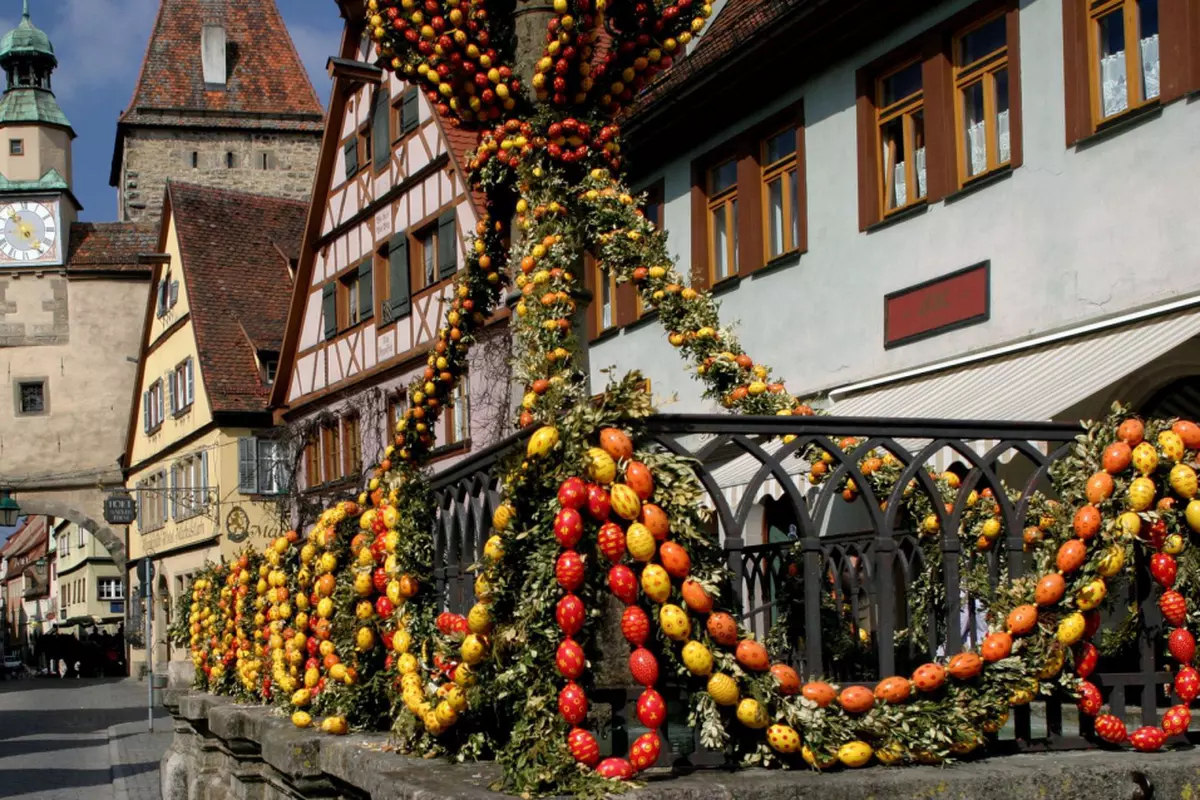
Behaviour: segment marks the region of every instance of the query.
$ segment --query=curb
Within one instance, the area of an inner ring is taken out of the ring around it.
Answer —
[[[128,800],[128,793],[124,777],[117,775],[117,769],[121,762],[118,743],[117,726],[110,726],[107,730],[110,764],[110,780],[113,792],[113,800]]]

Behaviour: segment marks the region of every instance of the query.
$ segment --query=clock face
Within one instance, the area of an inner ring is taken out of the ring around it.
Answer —
[[[8,259],[20,262],[32,262],[42,260],[56,252],[59,235],[54,211],[51,206],[37,201],[24,200],[9,203],[0,208],[0,252]]]

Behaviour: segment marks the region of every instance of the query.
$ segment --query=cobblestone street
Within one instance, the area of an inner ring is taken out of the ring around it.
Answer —
[[[170,720],[161,708],[156,710],[154,733],[147,731],[146,684],[126,679],[100,679],[64,680],[44,678],[0,682],[0,798],[20,797],[24,800],[64,800],[71,797],[92,800],[156,800],[160,797],[159,762],[170,741]]]

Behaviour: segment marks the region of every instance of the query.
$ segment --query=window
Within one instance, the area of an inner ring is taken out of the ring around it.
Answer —
[[[1006,19],[999,15],[955,37],[953,44],[955,71],[957,162],[960,185],[1009,163],[1011,155],[1010,119]]]
[[[148,390],[143,393],[144,429],[147,433],[157,430],[161,425],[165,418],[164,389],[163,379],[159,379],[152,383]]]
[[[1103,122],[1130,109],[1139,107],[1157,98],[1160,92],[1160,77],[1158,0],[1101,0],[1090,3],[1089,18],[1090,82],[1095,99],[1094,106],[1096,123]]]
[[[193,169],[198,168],[199,164],[199,156],[198,151],[192,151],[190,154],[190,164]]]
[[[409,87],[396,101],[393,107],[393,114],[392,135],[396,142],[416,130],[419,125],[419,94],[416,87]]]
[[[597,263],[595,267],[596,273],[596,292],[595,313],[597,317],[597,331],[601,333],[616,326],[616,314],[615,310],[617,291],[615,275],[601,264]]]
[[[167,475],[165,471],[160,471],[149,476],[137,484],[138,492],[138,529],[143,533],[161,528],[167,521],[168,517],[167,496]]]
[[[59,539],[58,550],[58,556],[61,558],[70,554],[70,539],[69,535],[64,535]]]
[[[262,358],[265,383],[269,385],[273,384],[277,375],[278,361],[278,356],[266,356]]]
[[[231,169],[235,167],[235,155],[231,152],[227,152],[225,156],[225,160],[226,168]]]
[[[326,482],[338,479],[342,476],[340,465],[339,427],[335,420],[323,426],[321,433],[323,468],[323,477]]]
[[[731,159],[709,170],[708,177],[708,209],[709,231],[710,279],[713,284],[735,275],[738,267],[738,233],[737,160]]]
[[[277,165],[275,156],[273,152],[268,151],[258,154],[257,165],[260,170],[271,170],[275,169]]]
[[[395,436],[397,428],[407,409],[408,405],[408,399],[406,391],[402,389],[391,398],[389,405],[389,411],[388,418],[390,427],[388,437],[389,439]]]
[[[797,166],[797,128],[789,127],[770,136],[764,141],[762,157],[766,254],[767,261],[800,248],[800,221],[799,184]]]
[[[77,527],[77,546],[81,549],[85,547],[85,543],[86,531],[81,527]]]
[[[119,600],[123,599],[123,581],[119,578],[98,578],[98,599],[103,600]]]
[[[451,409],[448,415],[447,434],[446,445],[455,444],[465,442],[470,438],[470,401],[469,378],[464,375],[454,390]]]
[[[417,291],[434,285],[437,281],[437,259],[438,247],[437,226],[433,225],[417,233],[414,238],[414,263],[415,272],[413,284],[413,291]]]
[[[342,421],[342,444],[344,455],[344,475],[357,475],[362,472],[362,459],[360,433],[360,421],[357,415],[345,417]]]
[[[372,164],[372,127],[369,122],[359,133],[360,150],[359,161],[359,166],[366,166]]]
[[[343,300],[342,305],[343,310],[342,315],[343,321],[339,326],[344,329],[358,324],[360,318],[358,274],[355,272],[340,280]]]
[[[9,143],[10,145],[10,155],[15,156],[20,156],[24,155],[23,139],[10,139]]]
[[[884,200],[883,215],[905,208],[924,199],[926,195],[926,162],[923,96],[921,62],[915,61],[881,78],[878,83],[877,124],[881,146],[881,178]]]
[[[15,391],[17,415],[24,416],[45,415],[48,411],[46,379],[28,379],[16,381]]]
[[[172,415],[176,416],[191,408],[194,402],[194,373],[193,358],[188,358],[177,366],[167,377],[169,400],[169,405]]]
[[[321,483],[321,462],[319,450],[319,435],[310,435],[306,440],[304,450],[304,456],[306,483],[307,487],[311,488]]]
[[[244,495],[269,494],[278,494],[284,491],[287,485],[287,466],[286,449],[282,442],[274,439],[255,437],[243,437],[238,439],[238,491]]]
[[[184,457],[172,466],[170,493],[170,516],[175,519],[187,519],[204,511],[208,504],[207,452],[202,452]]]
[[[163,276],[156,288],[156,316],[160,318],[167,314],[172,307],[177,303],[179,286],[178,280],[172,280],[169,270]]]
[[[373,316],[373,267],[372,260],[368,259],[340,279],[337,290],[340,296],[340,328],[344,330],[355,326]]]

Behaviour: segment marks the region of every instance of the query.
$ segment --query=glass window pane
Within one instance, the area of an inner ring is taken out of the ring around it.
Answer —
[[[358,281],[354,280],[347,284],[348,294],[349,324],[353,325],[357,323],[359,318],[358,297]]]
[[[798,171],[794,169],[789,171],[787,175],[789,184],[792,234],[791,232],[791,244],[792,248],[798,248],[800,241],[800,227],[798,192]]]
[[[996,72],[994,79],[997,117],[996,123],[998,154],[998,163],[1003,164],[1010,161],[1011,155],[1009,97],[1009,89],[1008,72],[1007,69]]]
[[[961,61],[960,66],[967,66],[984,57],[989,55],[1006,46],[1006,19],[1002,16],[964,35],[961,40]]]
[[[731,160],[713,169],[710,176],[711,186],[710,193],[714,195],[719,194],[732,187],[736,184],[737,172],[737,166],[736,161]]]
[[[921,62],[915,62],[909,66],[883,79],[881,104],[887,106],[921,91],[922,87],[921,72]]]
[[[436,244],[435,236],[431,231],[421,238],[421,246],[423,266],[424,287],[431,286],[435,282],[434,271]]]
[[[726,206],[722,205],[712,210],[713,242],[713,261],[715,277],[718,281],[728,275],[728,265],[726,260],[728,248],[728,238],[726,212]]]
[[[738,248],[739,250],[738,227],[738,202],[736,196],[732,201],[731,206],[731,210],[732,246],[732,267],[730,274],[736,273],[738,269],[739,263]]]
[[[1123,11],[1119,8],[1098,19],[1099,52],[1100,58],[1100,86],[1101,106],[1104,118],[1128,109],[1125,43],[1125,33]]]
[[[903,137],[903,118],[898,118],[885,123],[881,130],[883,174],[887,209],[903,206],[907,200]]]
[[[796,132],[794,128],[790,128],[768,139],[766,147],[766,165],[773,164],[795,153],[796,147]]]
[[[917,185],[914,199],[920,199],[926,197],[926,158],[923,119],[923,110],[918,110],[911,116],[911,125],[912,145],[914,161],[914,173]]]
[[[606,329],[612,326],[613,322],[612,315],[612,297],[610,277],[608,271],[600,271],[602,321],[601,328]]]
[[[1141,0],[1138,5],[1138,30],[1142,72],[1142,97],[1148,100],[1159,96],[1159,36],[1157,0]]]
[[[768,185],[767,211],[768,217],[768,256],[772,258],[781,254],[785,250],[784,239],[783,175],[772,180]]]
[[[984,104],[984,87],[981,80],[965,88],[962,93],[963,105],[963,133],[964,161],[967,176],[971,177],[983,173],[987,168],[986,131]]]

